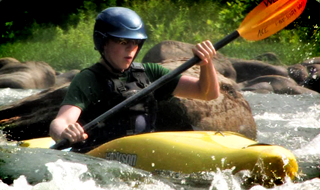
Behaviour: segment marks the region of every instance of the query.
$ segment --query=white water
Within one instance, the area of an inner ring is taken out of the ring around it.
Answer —
[[[243,94],[251,106],[254,118],[257,124],[258,130],[258,142],[280,145],[292,151],[296,157],[300,168],[301,178],[293,182],[288,179],[285,184],[272,188],[282,190],[305,189],[309,190],[320,189],[320,171],[320,135],[318,135],[320,131],[320,96],[302,95],[289,96],[287,95],[265,94],[256,94],[247,92]],[[59,160],[55,162],[48,162],[46,165],[53,178],[51,181],[43,182],[33,185],[28,184],[24,175],[17,178],[12,185],[8,185],[0,181],[0,190],[12,190],[65,189],[69,190],[78,189],[175,189],[188,189],[192,190],[205,189],[221,190],[232,189],[244,189],[241,185],[241,176],[232,175],[230,170],[206,173],[201,176],[201,180],[190,177],[173,176],[169,177],[158,176],[117,163],[119,167],[113,162],[95,163],[94,167],[87,163],[76,163]],[[9,89],[2,89],[0,92],[0,105],[10,102],[29,95],[35,91],[17,91]],[[249,189],[255,190],[268,189],[261,186],[254,186]]]

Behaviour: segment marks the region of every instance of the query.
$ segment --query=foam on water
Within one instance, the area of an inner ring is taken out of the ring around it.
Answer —
[[[297,95],[257,94],[245,91],[244,96],[249,103],[252,110],[252,113],[257,125],[257,137],[260,142],[280,145],[292,151],[296,157],[301,171],[301,177],[296,181],[286,180],[288,181],[282,185],[270,189],[287,190],[309,189],[308,190],[320,189],[320,181],[319,177],[320,169],[320,135],[318,135],[320,130],[320,96],[304,95]],[[243,178],[237,175],[233,175],[231,171],[225,171],[209,172],[197,178],[184,177],[182,176],[175,178],[143,173],[140,170],[126,166],[104,163],[103,167],[96,163],[93,164],[68,162],[59,160],[61,161],[52,162],[45,164],[53,177],[51,181],[42,182],[37,184],[29,185],[24,175],[17,178],[12,185],[8,185],[0,181],[0,190],[12,190],[65,189],[71,190],[74,189],[116,189],[165,189],[197,190],[212,189],[217,190],[234,189],[239,190],[244,188],[241,185]],[[0,104],[11,102],[29,95],[36,91],[4,89],[0,89]],[[255,186],[250,188],[252,190],[266,190],[267,188],[260,186]],[[3,140],[0,133],[0,145]]]
[[[311,106],[306,108],[304,111],[294,112],[294,108],[292,113],[288,113],[270,112],[266,112],[254,115],[254,118],[257,122],[265,120],[266,121],[271,121],[286,122],[286,125],[282,125],[281,127],[290,128],[297,128],[295,127],[304,128],[320,128],[320,121],[319,123],[320,115],[320,105],[313,105]],[[268,127],[272,127],[274,126],[270,126]]]
[[[298,149],[293,152],[297,155],[302,155],[300,156],[307,155],[315,155],[319,157],[320,159],[320,134],[318,134],[318,135],[304,146],[303,146],[299,149]]]
[[[294,183],[290,181],[280,186],[279,186],[272,188],[267,188],[260,186],[256,186],[251,188],[250,190],[318,190],[320,187],[320,180],[319,178],[315,178],[315,179],[310,180],[300,183]]]
[[[0,179],[0,189],[3,190],[60,190],[105,190],[109,189],[120,190],[129,190],[133,189],[152,190],[161,190],[159,189],[168,190],[173,190],[172,187],[160,181],[151,178],[144,183],[138,182],[140,181],[122,182],[123,183],[115,182],[114,184],[110,184],[101,186],[96,184],[95,180],[92,178],[88,178],[86,174],[88,170],[87,166],[84,164],[68,162],[60,160],[58,160],[55,162],[47,163],[46,165],[49,171],[52,175],[52,180],[47,182],[42,182],[35,185],[30,185],[27,181],[26,176],[21,176],[17,179],[13,181],[15,182],[10,186],[4,183]],[[84,175],[86,176],[84,180]]]
[[[41,91],[42,90],[36,89],[18,89],[4,88],[0,88],[0,106],[2,105],[6,105],[14,102],[18,100],[29,96]]]

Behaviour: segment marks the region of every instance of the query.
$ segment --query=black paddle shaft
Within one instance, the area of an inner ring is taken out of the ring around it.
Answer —
[[[88,123],[82,128],[87,132],[95,128],[100,122],[109,118],[115,114],[126,108],[129,108],[137,103],[147,95],[152,92],[159,88],[170,81],[174,78],[188,69],[200,61],[200,57],[195,56],[190,59],[183,64],[178,67],[167,74],[163,76],[136,94],[128,98],[107,111]],[[236,30],[221,40],[214,44],[215,49],[218,50],[220,49],[235,39],[239,37],[238,31]],[[70,147],[70,143],[67,139],[63,139],[51,147],[49,148],[60,150]]]

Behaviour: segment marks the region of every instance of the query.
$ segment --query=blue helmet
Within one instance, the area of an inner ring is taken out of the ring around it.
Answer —
[[[137,13],[130,9],[122,7],[111,7],[104,10],[97,16],[96,21],[94,28],[94,33],[93,37],[94,39],[95,49],[102,53],[103,49],[103,45],[105,44],[106,40],[109,36],[121,38],[132,39],[139,39],[144,40],[139,46],[139,51],[142,46],[145,39],[148,39],[145,31],[144,24],[140,17]]]

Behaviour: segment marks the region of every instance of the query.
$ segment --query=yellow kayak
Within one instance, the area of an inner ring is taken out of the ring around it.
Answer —
[[[115,160],[137,168],[152,172],[161,171],[171,171],[185,173],[185,174],[207,171],[215,171],[218,169],[233,169],[234,173],[244,170],[249,170],[255,179],[259,181],[283,181],[287,175],[292,179],[296,177],[298,170],[298,165],[295,156],[288,150],[280,146],[273,145],[261,144],[256,141],[247,138],[237,133],[231,132],[195,131],[187,131],[185,132],[162,132],[148,133],[124,137],[106,143],[87,153],[89,155],[102,158],[109,160]],[[34,139],[21,142],[21,146],[27,147],[48,148],[54,144],[52,138],[41,138],[39,139]]]

